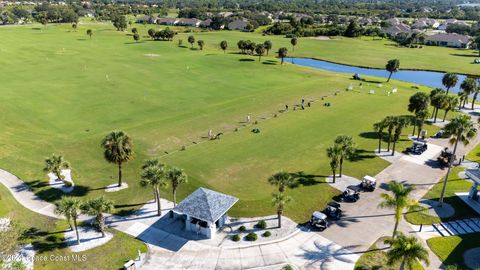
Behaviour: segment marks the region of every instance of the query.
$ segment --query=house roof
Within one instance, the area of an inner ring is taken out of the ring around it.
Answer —
[[[471,37],[454,33],[439,33],[437,34],[436,34],[426,37],[426,41],[448,42],[454,42],[465,43],[469,43]]]
[[[232,30],[239,29],[245,29],[247,27],[248,23],[247,21],[241,20],[237,20],[232,22],[231,21],[228,25],[228,28]]]
[[[178,21],[179,24],[184,24],[195,25],[200,23],[201,21],[199,19],[193,18],[180,18]]]
[[[407,25],[402,23],[394,25],[393,25],[383,30],[384,32],[389,34],[394,35],[401,33],[409,33],[411,32],[411,28]]]
[[[213,223],[215,222],[231,208],[238,200],[238,198],[208,189],[204,188],[199,188],[191,194],[176,206],[174,209],[175,212],[183,213],[195,218]]]

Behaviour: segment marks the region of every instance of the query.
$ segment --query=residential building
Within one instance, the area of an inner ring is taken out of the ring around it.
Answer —
[[[439,33],[429,36],[428,35],[425,39],[425,44],[430,45],[431,45],[460,48],[469,48],[471,43],[471,39],[469,36],[457,34],[455,33]]]

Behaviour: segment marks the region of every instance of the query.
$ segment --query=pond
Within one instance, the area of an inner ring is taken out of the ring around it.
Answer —
[[[375,69],[358,67],[328,62],[319,60],[304,58],[285,58],[285,61],[291,63],[298,65],[316,68],[323,70],[334,72],[338,72],[352,74],[358,73],[362,78],[362,75],[381,77],[388,78],[389,72],[382,69]],[[442,84],[442,78],[445,73],[428,71],[404,70],[400,70],[392,75],[392,79],[403,81],[435,88],[445,88]],[[466,76],[464,75],[459,75],[459,79],[457,85],[449,91],[456,93],[460,91],[459,86]]]

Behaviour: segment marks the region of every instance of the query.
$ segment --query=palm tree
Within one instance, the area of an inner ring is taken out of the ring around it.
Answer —
[[[269,178],[268,181],[271,185],[278,186],[278,190],[281,194],[282,193],[286,190],[287,187],[293,187],[295,183],[295,181],[291,174],[286,172],[281,171],[281,172],[276,173]]]
[[[397,231],[398,225],[402,217],[405,208],[412,210],[418,205],[417,202],[409,198],[409,194],[415,189],[411,186],[406,186],[401,183],[394,181],[388,182],[388,188],[392,193],[392,195],[383,192],[380,196],[384,199],[379,205],[379,207],[384,208],[390,208],[395,210],[395,223],[392,238],[394,238]]]
[[[292,39],[291,37],[292,51],[293,53],[296,45],[297,45],[298,41],[299,40],[295,37],[293,37]]]
[[[52,154],[52,156],[48,158],[45,159],[45,164],[43,170],[43,171],[47,173],[51,172],[57,177],[57,181],[63,181],[65,176],[61,175],[62,168],[63,169],[68,169],[70,168],[70,164],[65,160],[64,160],[63,156]]]
[[[387,142],[387,152],[390,151],[391,140],[393,131],[396,125],[397,118],[394,116],[387,116],[384,120],[388,133]]]
[[[439,201],[441,207],[443,204],[444,196],[448,179],[455,156],[457,149],[458,143],[460,142],[464,145],[469,145],[469,140],[475,136],[477,131],[472,121],[470,116],[462,114],[453,118],[449,123],[445,125],[444,130],[446,136],[450,137],[450,144],[454,144],[453,155],[449,161],[447,173],[444,179],[441,195]]]
[[[113,201],[107,199],[103,196],[102,196],[95,199],[91,199],[86,202],[82,205],[82,211],[90,215],[94,215],[96,220],[96,224],[103,237],[105,237],[105,218],[103,214],[104,213],[110,213],[114,209],[114,205]]]
[[[445,121],[446,117],[448,112],[455,109],[455,108],[459,106],[460,103],[458,97],[454,96],[447,96],[445,102],[443,109],[445,110],[445,115],[444,113],[443,121]]]
[[[390,72],[387,82],[389,82],[391,77],[393,73],[398,71],[400,66],[400,61],[397,59],[391,59],[393,60],[389,60],[386,65],[386,70]]]
[[[154,194],[155,201],[157,202],[157,215],[161,217],[161,211],[160,192],[159,188],[167,186],[167,176],[163,165],[158,162],[147,161],[143,168],[141,175],[141,180],[140,184],[143,186],[151,186],[153,190]]]
[[[279,49],[278,54],[281,59],[281,64],[285,63],[284,62],[284,58],[287,57],[288,51],[288,49],[284,47],[283,47]]]
[[[403,129],[409,125],[410,121],[407,117],[403,116],[398,116],[397,118],[396,116],[395,131],[394,129],[393,141],[392,156],[394,156],[395,152],[396,144],[400,137],[402,133]]]
[[[474,108],[475,102],[480,91],[480,86],[475,83],[476,87],[474,88],[472,92],[473,92],[472,104],[471,109],[474,110]]]
[[[341,135],[337,136],[334,142],[335,144],[339,145],[340,149],[339,157],[340,155],[339,164],[339,176],[342,177],[343,167],[343,163],[344,159],[350,160],[355,154],[357,149],[356,150],[356,145],[351,136]]]
[[[225,54],[227,47],[228,49],[228,44],[226,40],[222,40],[224,41],[221,41],[220,45],[221,49],[224,51],[224,55]]]
[[[104,156],[107,161],[118,165],[118,186],[120,187],[122,184],[122,164],[129,161],[129,160],[133,159],[133,147],[131,138],[123,131],[112,131],[103,139],[101,145],[104,149]]]
[[[416,116],[417,120],[418,127],[417,136],[417,140],[419,139],[421,130],[423,129],[423,124],[424,126],[425,119],[429,114],[428,109],[425,109],[425,110],[417,112],[415,116]]]
[[[167,175],[171,182],[172,186],[173,198],[174,202],[174,206],[176,206],[176,194],[178,186],[182,183],[187,183],[188,179],[187,175],[185,174],[183,170],[173,167],[175,168],[172,168],[167,171]]]
[[[269,55],[269,52],[272,48],[272,42],[268,40],[264,42],[264,46],[266,50],[267,56]]]
[[[386,126],[385,121],[383,120],[379,122],[378,122],[373,125],[374,130],[377,132],[379,141],[378,144],[378,153],[382,152],[381,151],[381,142],[383,138],[383,131]]]
[[[431,98],[431,103],[434,108],[434,121],[432,122],[436,123],[438,113],[439,109],[444,108],[446,105],[448,95],[442,93],[438,93]]]
[[[335,183],[336,179],[336,172],[340,162],[340,155],[342,150],[341,149],[339,145],[335,144],[333,146],[329,147],[326,149],[327,153],[327,155],[330,159],[330,165],[333,175],[333,183]]]
[[[89,28],[86,32],[86,33],[89,37],[91,40],[93,33],[94,32],[90,29]]]
[[[461,83],[460,87],[466,95],[467,96],[469,96],[476,90],[477,86],[475,79],[468,77]],[[464,99],[464,105],[462,106],[465,106],[465,103],[468,102],[468,97]],[[473,111],[473,106],[472,109]]]
[[[76,235],[77,239],[77,244],[80,244],[80,240],[78,230],[77,218],[78,219],[81,208],[82,203],[79,198],[69,197],[62,197],[60,201],[56,204],[56,207],[55,212],[58,214],[64,215],[66,217],[70,225],[70,219],[73,220]]]
[[[446,87],[446,94],[448,95],[450,88],[455,87],[458,81],[458,77],[457,74],[451,73],[447,73],[443,76],[442,80],[442,84]]]
[[[408,107],[408,111],[413,113],[416,117],[415,123],[416,122],[418,122],[419,118],[423,116],[424,112],[422,111],[428,111],[428,107],[430,103],[430,98],[428,94],[423,92],[418,92],[416,93],[410,97]],[[413,135],[415,135],[415,129],[416,125],[413,125],[414,127],[412,134]],[[427,117],[425,115],[423,118]]]
[[[262,56],[265,52],[265,48],[263,44],[257,44],[255,48],[255,51],[259,57],[259,61],[261,61],[261,58]]]
[[[385,244],[389,244],[391,247],[389,251],[387,251],[388,265],[392,265],[400,262],[400,270],[406,269],[413,269],[414,262],[423,261],[428,267],[429,263],[429,258],[428,251],[420,244],[415,236],[411,236],[409,237],[400,232],[397,232],[397,237],[394,239],[389,239],[385,240]]]
[[[273,205],[277,207],[278,227],[281,228],[281,219],[284,209],[285,205],[291,202],[291,197],[281,192],[277,192],[279,193],[273,193],[272,196],[272,201]]]

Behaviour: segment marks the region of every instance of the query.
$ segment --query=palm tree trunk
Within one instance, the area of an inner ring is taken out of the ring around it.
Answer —
[[[75,227],[75,229],[77,240],[77,244],[80,244],[79,234],[78,231],[78,227],[76,218],[73,218],[74,223]]]
[[[461,135],[458,135],[454,145],[453,154],[451,159],[449,162],[447,173],[445,177],[443,185],[442,190],[439,201],[439,206],[442,207],[443,205],[444,197],[447,184],[449,175],[453,164],[458,144],[458,141]]]
[[[71,219],[69,218],[67,218],[67,221],[69,225],[71,231],[72,230],[74,229],[71,223]]]
[[[340,179],[342,177],[343,165],[343,155],[340,159],[339,175]]]
[[[449,93],[450,87],[447,87],[446,95],[450,94]]]
[[[390,72],[387,82],[389,82],[391,77],[393,73],[394,72]]]
[[[159,191],[157,188],[155,191],[155,195],[157,203],[157,215],[160,216],[161,216],[161,205]]]
[[[388,135],[388,141],[387,148],[387,152],[390,151],[391,137],[391,132],[389,132]]]
[[[396,214],[395,217],[395,223],[393,232],[392,237],[392,239],[394,239],[397,231],[400,219]],[[398,209],[397,211],[399,211]]]
[[[405,268],[405,263],[406,265],[405,259],[406,258],[404,258],[401,263],[400,268],[400,270],[404,270]]]
[[[431,118],[433,118],[435,114],[437,108],[435,107],[434,106],[434,110],[433,110]]]
[[[392,154],[390,155],[394,156],[396,145],[396,141],[398,141],[394,139],[393,144],[392,150]]]
[[[284,58],[282,56],[281,60],[281,64],[282,66],[284,62]]]
[[[445,110],[445,113],[443,118],[443,122],[445,122],[447,114],[449,110]]]
[[[121,187],[122,183],[122,166],[121,168],[122,164],[120,163],[118,163],[118,187]]]
[[[437,108],[436,107],[434,119],[434,123],[436,123],[438,112],[439,109]]]
[[[176,205],[176,187],[173,187],[173,194],[174,208]]]
[[[102,239],[103,238],[105,237],[105,233],[104,229],[105,225],[105,219],[102,213],[100,213],[97,218],[98,222],[99,229],[102,235]]]
[[[412,136],[416,135],[415,134],[416,126],[417,119],[415,119],[415,123],[413,125],[413,129]]]
[[[384,132],[380,132],[378,133],[379,137],[378,148],[378,153],[382,152],[381,151],[381,148],[382,134]]]
[[[475,103],[478,93],[475,93],[473,97],[472,102],[471,110],[474,110],[474,107]]]
[[[282,211],[279,207],[279,209],[277,209],[278,224],[278,228],[281,228],[281,223]]]
[[[335,183],[336,179],[336,170],[332,170],[333,174],[333,183]]]

